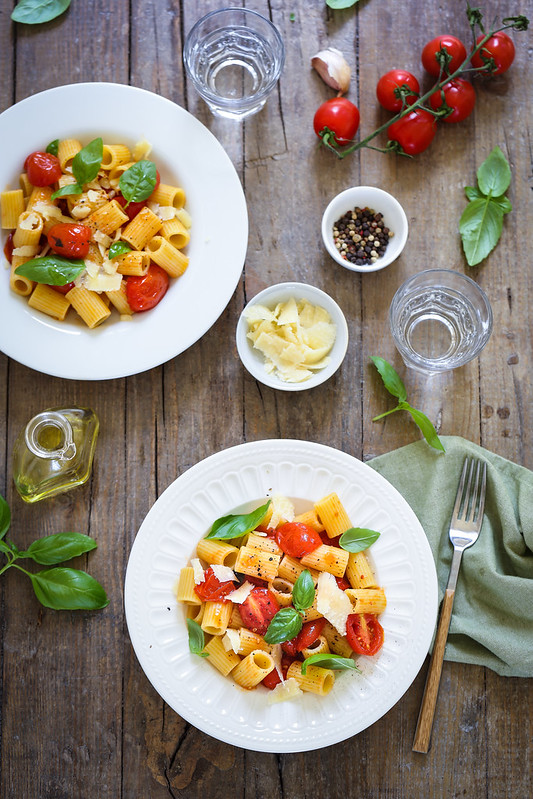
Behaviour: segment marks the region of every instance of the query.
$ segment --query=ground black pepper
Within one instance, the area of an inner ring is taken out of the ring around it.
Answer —
[[[342,258],[358,266],[372,265],[384,254],[390,239],[394,236],[394,232],[385,226],[382,213],[376,213],[373,209],[356,207],[351,211],[346,212],[333,226],[333,233],[334,243]]]

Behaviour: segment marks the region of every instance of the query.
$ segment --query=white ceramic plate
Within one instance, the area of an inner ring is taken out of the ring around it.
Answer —
[[[67,322],[58,322],[28,307],[27,300],[12,293],[8,286],[8,273],[5,269],[0,290],[0,350],[21,363],[44,373],[65,378],[93,380],[116,378],[141,372],[168,361],[196,342],[216,321],[230,300],[241,274],[247,246],[248,224],[245,199],[239,179],[229,158],[215,137],[196,119],[186,111],[163,97],[134,87],[109,83],[65,85],[34,95],[16,104],[0,115],[0,139],[6,156],[0,162],[0,190],[18,187],[18,177],[25,159],[30,152],[44,149],[55,138],[74,137],[85,143],[100,135],[106,142],[133,144],[144,136],[153,146],[151,157],[156,163],[163,181],[180,184],[186,190],[186,207],[192,218],[191,241],[187,249],[190,261],[187,271],[179,280],[172,280],[166,296],[155,309],[134,316],[132,322],[109,321],[91,331],[71,313]],[[2,248],[8,231],[2,231]]]
[[[365,729],[391,709],[413,682],[429,649],[437,613],[437,577],[431,551],[421,525],[404,499],[382,476],[353,457],[324,445],[294,440],[268,440],[239,445],[216,454],[195,465],[170,485],[150,510],[134,542],[126,572],[125,605],[129,633],[139,662],[159,695],[184,719],[213,737],[242,748],[279,753],[312,750],[339,742]],[[178,606],[173,591],[179,571],[192,557],[197,541],[207,533],[216,518],[238,510],[249,510],[263,502],[268,494],[281,493],[294,499],[298,513],[332,491],[336,491],[345,505],[353,524],[378,530],[382,534],[371,550],[380,585],[385,587],[388,605],[381,619],[386,634],[382,652],[372,658],[357,658],[362,673],[339,672],[333,690],[324,698],[310,694],[276,705],[267,705],[267,688],[244,692],[202,659],[189,653],[184,606]]]

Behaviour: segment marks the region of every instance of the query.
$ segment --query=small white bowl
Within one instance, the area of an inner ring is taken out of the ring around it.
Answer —
[[[301,391],[315,387],[326,381],[337,371],[345,356],[348,344],[348,329],[345,317],[340,307],[328,294],[317,288],[307,284],[294,282],[286,282],[269,287],[258,293],[247,305],[241,314],[236,329],[236,341],[238,353],[245,368],[255,379],[272,388],[288,391]],[[336,327],[336,338],[329,356],[330,364],[318,370],[306,380],[298,383],[290,383],[265,370],[265,358],[261,352],[253,347],[252,342],[246,337],[249,329],[244,313],[247,308],[258,303],[272,309],[280,302],[286,302],[292,297],[297,301],[304,299],[315,305],[325,309]]]
[[[357,186],[345,190],[332,199],[325,211],[322,220],[322,235],[324,243],[331,257],[342,266],[349,270],[363,273],[377,271],[383,269],[399,257],[406,243],[408,232],[408,223],[406,215],[400,203],[390,194],[379,188],[368,186]],[[383,214],[384,225],[394,232],[394,236],[390,239],[384,254],[373,264],[366,266],[353,264],[342,257],[333,240],[333,226],[346,212],[351,211],[356,207],[363,208],[368,207],[379,213]]]

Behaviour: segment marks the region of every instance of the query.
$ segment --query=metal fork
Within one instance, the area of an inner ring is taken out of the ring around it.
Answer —
[[[413,751],[427,753],[429,746],[441,675],[445,649],[451,618],[456,585],[463,551],[474,544],[478,537],[483,521],[486,486],[486,464],[478,460],[466,458],[463,467],[449,529],[449,538],[454,548],[452,561],[447,585],[441,608],[440,616],[413,743]]]

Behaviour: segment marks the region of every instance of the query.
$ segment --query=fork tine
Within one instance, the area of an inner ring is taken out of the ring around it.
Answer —
[[[484,461],[482,469],[482,475],[480,491],[478,511],[476,517],[476,521],[483,518],[485,501],[486,487],[487,465]]]
[[[473,522],[478,501],[478,491],[479,487],[481,462],[472,459],[469,481],[467,491],[467,496],[465,502],[464,514],[466,522]],[[472,482],[474,478],[474,468],[475,470],[475,481],[472,489]]]
[[[459,484],[457,491],[456,498],[452,514],[452,517],[458,517],[460,510],[463,496],[463,492],[469,460],[466,457],[465,459],[462,472]]]

